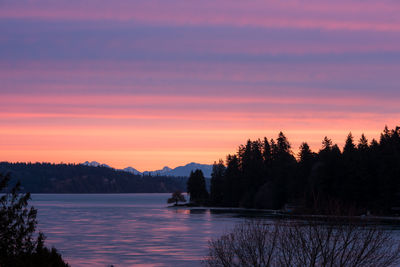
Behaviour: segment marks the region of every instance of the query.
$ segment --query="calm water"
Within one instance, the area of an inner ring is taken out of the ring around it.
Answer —
[[[112,264],[116,266],[200,266],[200,262],[207,253],[207,241],[213,237],[217,237],[227,231],[236,223],[244,220],[241,213],[233,212],[212,211],[205,209],[167,208],[166,200],[171,194],[34,194],[32,203],[38,210],[39,230],[43,231],[47,237],[46,244],[50,246],[55,246],[72,266],[106,266]]]
[[[207,253],[207,243],[209,239],[219,236],[232,228],[236,224],[255,214],[249,211],[196,209],[182,208],[167,208],[166,200],[171,194],[34,194],[32,203],[38,210],[39,230],[43,231],[47,237],[46,244],[50,246],[55,246],[62,254],[65,260],[73,266],[108,266],[112,264],[116,266],[201,266],[201,261]],[[400,234],[399,223],[382,226],[392,231],[400,243]]]

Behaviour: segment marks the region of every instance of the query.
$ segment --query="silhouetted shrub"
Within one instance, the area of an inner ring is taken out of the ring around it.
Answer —
[[[308,220],[304,222],[296,221],[285,222],[277,221],[271,224],[267,224],[262,221],[250,221],[240,224],[234,228],[232,232],[213,240],[209,241],[209,253],[204,262],[205,266],[222,267],[245,266],[282,266],[286,267],[299,266],[338,266],[355,267],[359,266],[378,267],[396,266],[400,259],[400,246],[392,237],[390,232],[386,231],[375,225],[349,221],[321,221]]]
[[[173,193],[172,194],[171,199],[170,197],[167,201],[167,203],[175,203],[176,206],[178,203],[179,202],[186,202],[185,196],[183,195],[181,191],[177,191]]]

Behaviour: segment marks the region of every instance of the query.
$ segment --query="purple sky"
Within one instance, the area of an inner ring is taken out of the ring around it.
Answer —
[[[341,145],[349,130],[358,137],[364,131],[369,138],[377,137],[384,126],[394,127],[400,119],[400,1],[256,1],[104,1],[49,1],[0,1],[0,96],[3,101],[0,110],[0,160],[21,161],[81,162],[96,159],[116,167],[133,166],[141,170],[159,168],[165,165],[176,166],[191,161],[210,163],[231,153],[248,138],[275,137],[281,129],[287,134],[295,151],[301,141],[308,141],[314,150],[319,149],[323,136],[328,135]]]

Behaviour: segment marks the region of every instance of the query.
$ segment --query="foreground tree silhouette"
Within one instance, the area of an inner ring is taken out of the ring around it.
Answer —
[[[32,267],[39,266],[51,266],[55,267],[62,266],[69,266],[62,259],[62,258],[55,248],[49,249],[44,246],[44,234],[40,232],[35,240],[34,236],[37,222],[36,218],[37,210],[28,206],[28,200],[31,198],[29,193],[24,194],[20,193],[20,184],[19,182],[9,190],[7,189],[10,179],[10,175],[4,175],[0,173],[0,192],[5,192],[0,199],[0,266],[13,266],[17,267],[22,266]]]
[[[235,227],[232,232],[214,240],[209,241],[209,253],[204,262],[206,266],[220,267],[245,266],[258,266],[262,267],[275,266],[289,267],[296,266],[307,266],[311,267],[324,266],[358,267],[356,266],[382,267],[395,266],[399,263],[400,255],[400,246],[392,237],[391,233],[377,227],[362,223],[327,220],[323,222],[309,220],[305,222],[294,221],[278,222],[267,224],[262,221],[249,221]]]
[[[175,203],[175,205],[178,205],[178,202],[186,202],[186,200],[184,196],[180,191],[175,191],[177,192],[172,193],[171,199],[170,197],[167,201],[169,203]]]

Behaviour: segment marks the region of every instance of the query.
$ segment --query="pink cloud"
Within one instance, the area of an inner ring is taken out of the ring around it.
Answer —
[[[137,1],[133,2],[121,1],[84,1],[28,2],[5,4],[0,11],[0,16],[4,18],[27,18],[81,20],[107,20],[130,21],[141,23],[180,25],[219,25],[224,26],[229,25],[239,27],[243,26],[289,28],[312,28],[332,30],[342,29],[351,30],[400,31],[400,26],[398,14],[400,10],[400,6],[397,1],[326,1],[299,1],[295,0],[285,1],[253,1],[249,2],[237,1],[202,1],[201,5],[196,1]]]
[[[396,1],[315,1],[260,1],[213,0],[197,1],[112,1],[98,0],[26,1],[1,1],[0,16],[4,24],[9,23],[14,27],[3,27],[4,34],[0,38],[1,53],[0,68],[0,154],[5,156],[0,160],[21,161],[81,162],[93,159],[119,168],[129,165],[143,169],[152,169],[165,164],[176,166],[187,160],[209,163],[236,151],[237,146],[250,138],[275,137],[280,129],[287,134],[295,152],[301,141],[309,141],[313,150],[318,150],[325,134],[341,145],[349,131],[358,136],[363,132],[376,139],[385,124],[394,128],[400,116],[398,107],[400,66],[397,61],[400,44],[400,4]]]

